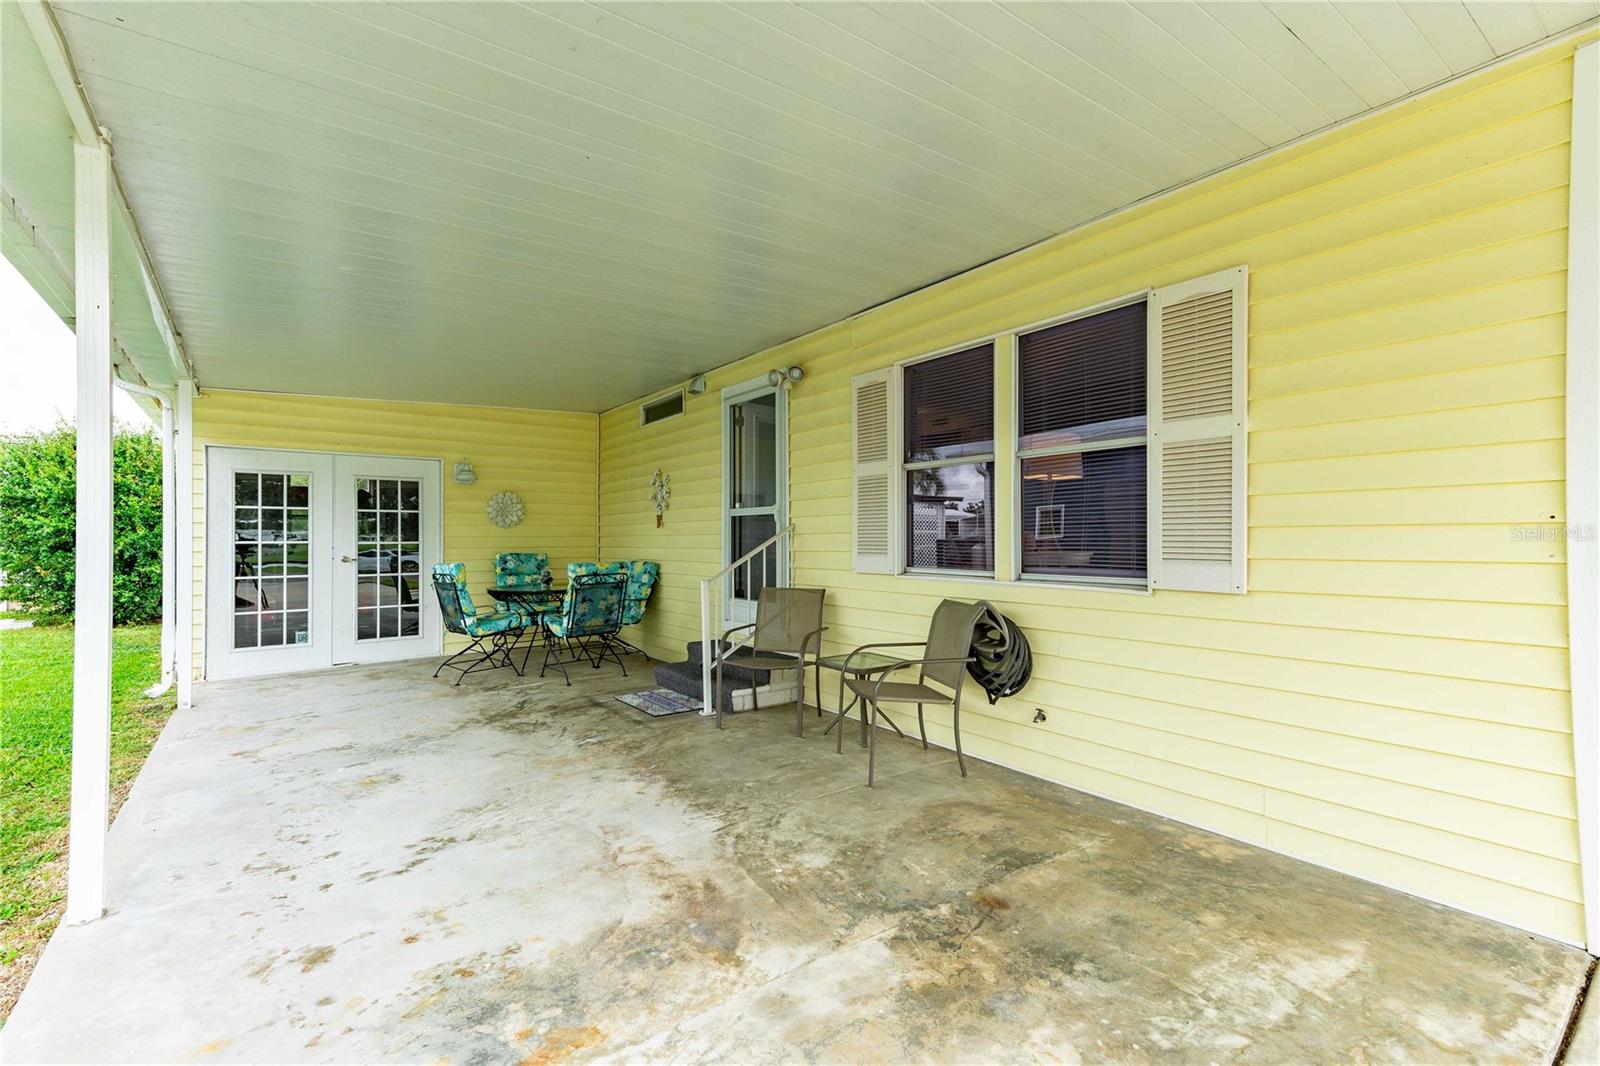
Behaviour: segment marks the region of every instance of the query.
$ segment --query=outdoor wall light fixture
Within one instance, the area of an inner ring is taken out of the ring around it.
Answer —
[[[478,479],[471,462],[464,458],[454,466],[454,480],[461,484],[472,484]]]
[[[776,387],[781,384],[788,388],[803,379],[804,373],[803,368],[795,366],[771,370],[767,377],[770,386]]]

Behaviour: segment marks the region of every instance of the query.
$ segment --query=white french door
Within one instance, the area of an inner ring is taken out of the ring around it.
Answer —
[[[431,582],[431,567],[440,560],[440,465],[438,461],[380,457],[340,456],[335,458],[333,624],[334,662],[371,662],[434,654],[440,647],[439,616]]]
[[[724,566],[734,562],[773,536],[787,521],[787,463],[786,392],[763,379],[723,390],[723,445],[724,461],[723,524]],[[787,562],[785,545],[781,542],[729,574],[723,600],[727,605],[727,623],[742,624],[755,619],[755,602],[762,587],[782,583]]]
[[[208,447],[205,658],[207,678],[252,676],[435,654],[440,648],[440,621],[430,585],[423,579],[441,555],[440,466],[438,461],[321,453]]]

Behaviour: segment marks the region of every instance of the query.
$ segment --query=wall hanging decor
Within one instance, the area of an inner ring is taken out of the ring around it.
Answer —
[[[492,495],[487,502],[486,511],[490,519],[500,528],[508,528],[516,525],[522,520],[524,513],[523,503],[516,493],[502,491]]]
[[[650,483],[650,497],[654,508],[656,525],[659,529],[662,525],[663,516],[669,505],[671,492],[670,481],[670,475],[657,468],[652,475]]]

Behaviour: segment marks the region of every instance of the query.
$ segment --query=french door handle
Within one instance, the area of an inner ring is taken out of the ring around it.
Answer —
[[[341,555],[340,561],[344,563],[353,563],[358,561],[355,557],[348,555]]]

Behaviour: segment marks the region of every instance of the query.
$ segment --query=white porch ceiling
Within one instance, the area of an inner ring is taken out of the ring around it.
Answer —
[[[1291,3],[1002,5],[67,3],[54,5],[100,120],[110,129],[124,185],[204,386],[589,410],[604,409],[862,309],[1430,85],[1600,15],[1599,3]]]

